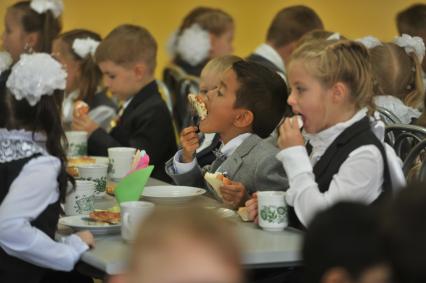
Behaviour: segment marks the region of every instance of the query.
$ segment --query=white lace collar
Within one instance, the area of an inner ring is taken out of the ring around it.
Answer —
[[[285,74],[286,73],[285,66],[283,60],[276,50],[271,46],[265,43],[264,43],[259,46],[258,46],[254,52],[256,54],[261,56],[265,58],[271,62],[281,71]]]
[[[45,147],[46,138],[43,134],[39,133],[32,134],[32,132],[24,130],[8,130],[0,127],[0,163],[4,163],[12,161],[30,157],[35,154],[47,154]]]
[[[316,134],[312,134],[304,133],[304,135],[309,141],[312,146],[312,153],[311,157],[317,159],[322,156],[325,151],[331,144],[344,130],[360,120],[365,117],[367,112],[367,108],[363,108],[357,112],[352,118],[344,122],[339,123],[335,125]]]

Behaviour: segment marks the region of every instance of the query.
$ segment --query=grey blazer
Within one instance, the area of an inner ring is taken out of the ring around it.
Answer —
[[[218,171],[215,162],[202,168],[196,166],[190,171],[183,174],[176,174],[173,165],[173,158],[166,163],[166,172],[173,180],[178,185],[184,185],[205,188],[215,196],[214,190],[203,180],[203,173],[207,171],[212,172],[220,171],[221,172],[227,172],[228,177],[233,181],[242,182],[246,188],[247,194],[251,194],[257,191],[276,190],[286,190],[288,187],[288,181],[283,166],[275,157],[279,150],[269,142],[265,141],[256,135],[253,134],[244,141],[221,165]]]

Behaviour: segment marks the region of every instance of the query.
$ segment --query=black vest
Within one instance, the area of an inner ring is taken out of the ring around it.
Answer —
[[[369,118],[365,117],[344,130],[333,142],[326,150],[314,167],[313,172],[315,176],[315,180],[321,193],[328,191],[331,182],[334,175],[338,173],[338,171],[351,152],[362,146],[369,145],[373,145],[378,148],[382,156],[384,164],[383,179],[382,192],[376,200],[372,203],[373,205],[378,203],[391,192],[392,187],[385,149],[383,145],[371,130],[370,125]],[[303,224],[302,225],[295,213],[294,208],[289,206],[289,225],[300,229],[304,229]]]
[[[44,275],[47,269],[39,267],[9,255],[0,247],[0,282],[41,282]],[[36,154],[31,157],[0,164],[0,206],[4,199],[8,193],[10,186],[19,174],[24,166],[33,158],[40,156],[40,154]],[[59,199],[57,202],[48,206],[36,219],[31,222],[31,225],[37,228],[45,233],[53,239],[56,231],[60,210]],[[27,190],[31,190],[30,186]]]

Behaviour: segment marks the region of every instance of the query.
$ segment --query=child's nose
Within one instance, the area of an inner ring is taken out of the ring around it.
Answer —
[[[296,104],[296,99],[294,94],[293,91],[291,91],[289,96],[287,100],[287,102],[290,106],[294,107]]]

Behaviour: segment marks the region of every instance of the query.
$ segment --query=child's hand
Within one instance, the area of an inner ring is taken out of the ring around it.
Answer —
[[[257,193],[255,193],[251,196],[253,197],[245,203],[245,205],[247,208],[248,212],[248,216],[249,220],[258,223],[258,202]]]
[[[198,128],[193,126],[183,129],[180,135],[180,141],[182,145],[182,160],[185,163],[193,162],[192,161],[197,148],[199,147],[199,137],[197,133]]]
[[[298,123],[298,119],[294,119],[286,118],[285,120],[280,127],[279,132],[280,134],[277,143],[279,147],[279,148],[284,149],[291,147],[300,145],[304,146],[304,139],[301,133],[300,128]]]
[[[220,187],[220,191],[222,195],[224,202],[229,205],[234,209],[240,207],[243,203],[245,199],[244,198],[246,194],[246,189],[244,185],[242,183],[238,182],[234,182],[224,178],[224,185]]]
[[[81,238],[81,240],[87,244],[90,248],[94,248],[95,246],[95,241],[93,235],[90,231],[80,231],[82,232],[77,232],[76,235]]]
[[[88,133],[89,135],[98,128],[99,128],[99,125],[92,120],[87,114],[82,114],[84,115],[74,116],[73,117],[73,121],[71,126],[73,131],[84,131]]]

